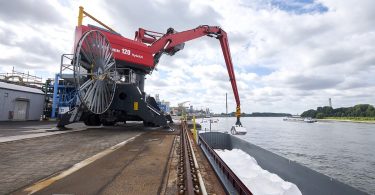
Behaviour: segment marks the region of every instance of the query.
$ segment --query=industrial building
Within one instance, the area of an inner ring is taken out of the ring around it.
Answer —
[[[39,120],[41,115],[43,114],[43,109],[44,105],[45,95],[40,89],[13,84],[10,83],[0,82],[0,121],[10,121],[15,120],[13,121],[32,120]]]
[[[162,111],[166,113],[170,113],[170,102],[162,100],[160,100],[159,95],[160,94],[156,94],[155,97],[156,102],[159,107]]]

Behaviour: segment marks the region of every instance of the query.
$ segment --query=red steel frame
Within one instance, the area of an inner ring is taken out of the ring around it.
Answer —
[[[217,26],[202,25],[190,30],[188,30],[181,32],[177,32],[170,28],[166,34],[145,30],[141,28],[136,32],[135,41],[124,37],[117,33],[112,29],[93,17],[82,9],[84,8],[80,6],[80,10],[78,18],[78,25],[76,29],[75,43],[77,43],[85,31],[94,30],[100,30],[108,39],[111,45],[116,61],[121,61],[135,65],[139,65],[140,68],[152,70],[154,69],[158,62],[158,58],[164,53],[172,55],[176,52],[183,48],[183,44],[188,41],[199,38],[203,36],[209,36],[219,39],[226,65],[232,88],[237,106],[236,108],[237,124],[241,125],[239,118],[241,113],[240,106],[240,100],[230,51],[227,34],[224,30]],[[96,27],[82,25],[83,14],[85,14],[105,27],[109,30],[99,29]]]

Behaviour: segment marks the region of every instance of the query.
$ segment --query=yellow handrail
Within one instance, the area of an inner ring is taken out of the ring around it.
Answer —
[[[78,27],[82,25],[83,17],[86,16],[87,16],[101,25],[110,31],[115,32],[113,33],[117,33],[117,32],[108,26],[88,13],[84,11],[84,9],[81,5],[79,8],[78,21],[78,25],[77,25]]]
[[[193,135],[195,143],[199,143],[197,141],[198,135],[196,125],[196,119],[194,114],[193,117]]]

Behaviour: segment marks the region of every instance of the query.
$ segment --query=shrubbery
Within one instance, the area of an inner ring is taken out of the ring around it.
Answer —
[[[322,107],[318,107],[316,111],[312,109],[306,111],[301,114],[301,117],[323,118],[328,117],[375,117],[375,110],[374,106],[367,104],[361,104],[351,107],[346,107],[332,109],[334,108],[327,106]]]

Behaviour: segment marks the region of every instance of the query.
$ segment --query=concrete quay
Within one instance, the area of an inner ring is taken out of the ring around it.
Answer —
[[[140,123],[136,122],[110,127],[87,127],[80,123],[72,124],[71,130],[61,132],[53,130],[55,123],[32,122],[20,123],[14,124],[0,123],[0,151],[0,194],[174,194],[178,194],[177,177],[177,168],[178,158],[177,149],[180,130],[178,124],[172,126],[173,131],[157,128],[146,128]],[[198,160],[205,185],[208,194],[226,194],[207,160],[194,144],[194,150]],[[6,138],[18,136],[16,140],[10,140]],[[57,134],[49,134],[54,131]]]

